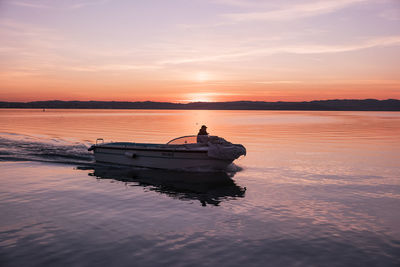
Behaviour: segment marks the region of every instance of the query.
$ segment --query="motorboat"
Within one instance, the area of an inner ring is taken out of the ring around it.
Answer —
[[[246,150],[244,146],[240,144],[233,144],[218,136],[206,136],[206,140],[203,139],[198,142],[198,136],[193,135],[175,138],[165,144],[144,143],[122,142],[117,142],[105,143],[103,139],[97,139],[95,144],[91,146],[88,150],[93,151],[96,162],[116,164],[122,165],[160,169],[185,169],[202,168],[214,170],[224,170],[236,159],[243,155],[246,155]]]

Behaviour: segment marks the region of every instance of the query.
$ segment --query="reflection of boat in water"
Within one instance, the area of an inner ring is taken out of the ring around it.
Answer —
[[[237,185],[227,173],[223,172],[182,172],[167,170],[162,170],[138,168],[131,168],[103,166],[95,166],[92,173],[88,174],[99,179],[111,179],[127,183],[132,183],[133,186],[142,186],[149,190],[164,194],[177,199],[186,200],[199,200],[205,206],[206,204],[217,205],[224,200],[240,197],[244,197],[246,189]]]
[[[223,170],[236,159],[246,154],[246,150],[243,145],[230,143],[223,139],[216,136],[210,136],[206,142],[197,143],[196,136],[183,136],[172,140],[165,144],[139,143],[122,142],[104,143],[97,143],[89,148],[89,151],[94,151],[96,162],[110,163],[131,166],[164,169],[183,169],[202,168]]]

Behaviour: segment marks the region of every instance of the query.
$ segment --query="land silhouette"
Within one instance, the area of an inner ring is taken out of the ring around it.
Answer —
[[[400,111],[400,100],[394,99],[381,100],[371,99],[358,100],[352,99],[336,99],[334,100],[320,100],[297,102],[277,101],[279,102],[247,101],[219,102],[200,102],[182,103],[160,102],[147,101],[139,102],[107,101],[64,101],[58,100],[26,102],[0,102],[0,108],[33,108],[44,109],[48,108],[59,109],[172,109],[195,110],[309,110],[354,111]]]

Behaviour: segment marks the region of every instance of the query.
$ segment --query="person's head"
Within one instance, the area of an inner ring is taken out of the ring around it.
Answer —
[[[201,127],[202,130],[206,130],[207,128],[207,126],[203,125]]]

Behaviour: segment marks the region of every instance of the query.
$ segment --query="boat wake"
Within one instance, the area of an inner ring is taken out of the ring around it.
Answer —
[[[83,143],[79,141],[59,139],[57,138],[50,138],[43,136],[33,136],[9,133],[0,133],[0,161],[31,161],[48,162],[70,164],[89,164],[94,162],[93,155],[86,150],[89,146],[89,143]]]

